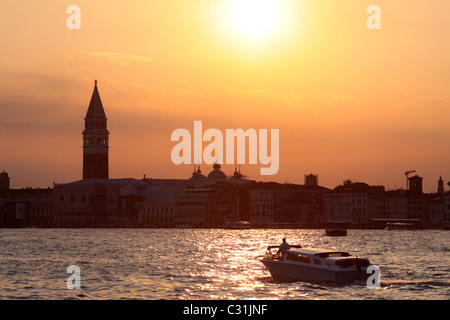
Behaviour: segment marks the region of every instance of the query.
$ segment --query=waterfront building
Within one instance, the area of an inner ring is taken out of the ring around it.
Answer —
[[[446,223],[450,223],[450,192],[448,192],[443,196],[444,210],[444,222]]]
[[[432,196],[411,192],[408,190],[391,190],[393,191],[388,191],[380,197],[379,202],[378,216],[370,218],[402,219],[419,219],[422,225],[429,223],[429,209],[430,201],[433,197]]]
[[[8,173],[3,170],[4,171],[0,173],[0,194],[9,192],[10,187],[10,179]]]
[[[204,186],[204,182],[200,179],[143,179],[149,184],[145,192],[145,200],[139,204],[139,225],[143,227],[174,227],[177,223],[177,214],[176,216],[177,201],[187,188],[199,188]]]
[[[176,225],[186,225],[198,227],[208,227],[208,214],[210,206],[209,196],[213,193],[213,189],[209,188],[188,188],[183,191],[178,198],[176,202],[175,217],[176,215]]]
[[[323,196],[321,197],[308,198],[302,197],[282,202],[275,205],[274,222],[276,224],[285,224],[289,226],[303,228],[312,228],[323,227],[325,224],[323,202]]]
[[[252,182],[248,180],[236,169],[232,177],[227,177],[221,169],[220,165],[216,163],[207,177],[200,176],[201,172],[199,168],[195,170],[189,182],[197,182],[197,186],[190,186],[180,193],[175,202],[175,224],[203,227],[223,227],[226,222],[244,220],[248,220],[248,187]]]
[[[350,225],[366,225],[369,221],[369,219],[378,216],[378,199],[385,191],[383,186],[371,186],[365,183],[359,182],[353,182],[349,180],[345,180],[343,185],[338,186],[331,191],[325,194],[324,199],[324,203],[325,217],[327,221],[335,221],[344,222]]]
[[[242,201],[240,191],[241,189],[239,185],[223,182],[217,182],[209,187],[214,190],[209,197],[208,225],[211,227],[223,227],[228,222],[235,222],[245,219],[241,219],[240,210],[240,202]]]
[[[442,226],[445,223],[446,219],[445,214],[444,199],[443,195],[437,194],[435,195],[430,195],[428,201],[428,215],[429,225],[432,227]]]
[[[290,222],[295,221],[299,223],[306,221],[299,211],[295,219],[292,214],[293,206],[302,207],[302,211],[313,212],[314,217],[313,222],[317,222],[322,220],[320,217],[323,212],[318,204],[329,189],[316,185],[307,185],[283,184],[272,182],[254,182],[249,187],[249,198],[250,224],[257,226],[267,226],[275,223]],[[308,209],[303,208],[308,205]]]
[[[49,188],[24,188],[20,189],[8,189],[8,191],[0,194],[0,227],[24,227],[28,226],[45,227],[51,227],[53,224],[53,189]]]
[[[65,184],[55,184],[53,201],[54,209],[54,225],[57,227],[91,227],[108,226],[112,227],[127,226],[133,226],[137,225],[139,213],[139,209],[138,204],[145,200],[145,192],[148,186],[146,181],[128,178],[124,179],[89,179],[81,180]]]
[[[377,216],[370,218],[377,219],[408,219],[408,202],[407,191],[399,189],[401,190],[390,190],[385,192],[379,199],[378,213]]]
[[[440,193],[438,187],[438,193],[424,194],[422,191],[422,177],[414,176],[409,179],[410,190],[393,190],[387,191],[380,197],[379,202],[378,216],[375,218],[389,219],[415,220],[420,221],[418,227],[432,227],[442,225],[446,219],[445,214],[445,196],[444,192]]]

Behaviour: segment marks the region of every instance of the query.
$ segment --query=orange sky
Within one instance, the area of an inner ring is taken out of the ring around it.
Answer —
[[[424,192],[436,191],[439,174],[446,181],[450,180],[450,89],[449,0],[416,1],[314,0],[280,0],[278,28],[271,33],[256,40],[244,37],[233,24],[230,14],[231,0],[96,1],[3,1],[0,5],[0,168],[10,174],[12,188],[52,186],[53,181],[60,183],[82,179],[82,138],[83,122],[96,78],[107,117],[110,134],[110,177],[188,178],[193,170],[191,165],[174,166],[170,157],[174,142],[170,141],[172,131],[178,128],[193,130],[193,120],[203,120],[203,129],[280,129],[280,169],[275,176],[260,176],[260,165],[242,165],[242,171],[254,180],[302,183],[305,172],[319,174],[319,183],[331,189],[347,178],[389,188],[405,187],[404,171],[415,169],[424,179]],[[81,8],[81,30],[68,30],[66,8],[75,3]],[[373,3],[381,8],[381,30],[368,30],[366,8]],[[234,171],[233,165],[223,165],[227,175]],[[203,173],[211,169],[203,164]]]

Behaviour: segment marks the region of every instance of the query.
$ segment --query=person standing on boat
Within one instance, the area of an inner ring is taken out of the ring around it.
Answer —
[[[282,258],[285,255],[286,251],[290,249],[290,247],[288,243],[286,242],[286,238],[283,238],[282,240],[282,244],[280,244],[279,249],[277,253],[279,256],[280,254]]]

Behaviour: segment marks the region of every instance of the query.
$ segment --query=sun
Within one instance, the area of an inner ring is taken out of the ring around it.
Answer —
[[[232,25],[236,31],[247,39],[253,41],[258,41],[266,38],[275,32],[280,27],[281,19],[280,0],[234,0],[231,4],[230,11],[231,21]]]

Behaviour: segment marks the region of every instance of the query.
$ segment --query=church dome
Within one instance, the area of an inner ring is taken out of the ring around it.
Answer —
[[[206,179],[206,177],[202,174],[200,169],[200,165],[198,165],[198,169],[196,170],[194,165],[194,172],[192,174],[192,178],[191,176],[190,180],[195,179]]]
[[[243,179],[243,175],[241,173],[239,169],[239,172],[237,168],[235,168],[235,169],[232,179]]]
[[[216,163],[215,163],[213,167],[214,170],[209,173],[207,177],[209,179],[227,179],[226,174],[219,169],[221,168],[220,164]]]

